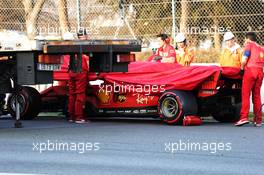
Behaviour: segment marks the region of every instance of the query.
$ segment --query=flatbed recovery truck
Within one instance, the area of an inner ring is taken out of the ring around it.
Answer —
[[[70,66],[73,64],[77,65],[74,71],[78,72],[82,69],[81,60],[81,54],[87,54],[90,58],[90,64],[89,62],[90,71],[99,73],[102,72],[128,72],[128,64],[130,61],[130,52],[137,52],[141,51],[141,46],[140,41],[136,40],[97,40],[81,41],[77,40],[71,41],[53,41],[35,40],[33,49],[19,49],[19,44],[17,48],[13,48],[1,46],[0,51],[0,71],[1,75],[0,80],[0,94],[12,93],[14,98],[12,106],[15,110],[16,122],[14,127],[22,127],[20,120],[20,114],[24,112],[20,110],[26,110],[27,106],[20,106],[25,104],[30,105],[36,105],[35,108],[39,108],[38,103],[40,99],[38,91],[35,89],[28,86],[29,85],[46,84],[53,83],[53,71],[59,70],[62,63],[62,55],[70,55]],[[76,63],[72,60],[75,54],[79,58]],[[25,92],[28,98],[26,99],[20,94]],[[28,100],[32,101],[29,103],[24,103],[23,100]]]

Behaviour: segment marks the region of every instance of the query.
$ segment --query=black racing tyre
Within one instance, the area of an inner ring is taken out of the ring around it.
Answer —
[[[170,90],[165,92],[161,95],[161,96],[158,103],[159,112],[161,119],[165,122],[169,124],[182,124],[184,116],[191,115],[197,115],[198,111],[198,109],[197,102],[195,97],[191,92],[185,91],[174,90]]]
[[[241,103],[237,103],[237,104],[231,106],[228,110],[223,112],[219,111],[217,113],[213,113],[212,115],[214,119],[220,122],[227,123],[231,122],[235,122],[239,120],[240,118]],[[226,108],[228,108],[227,106]]]
[[[88,118],[97,117],[97,111],[95,107],[90,103],[86,103],[85,106],[84,113],[85,111],[85,116]]]
[[[63,115],[65,115],[68,119],[68,114],[69,116],[68,111],[68,97],[66,96],[61,99],[64,99],[63,106],[62,104],[63,108],[62,111]]]
[[[41,109],[41,98],[39,92],[35,89],[31,87],[22,87],[22,90],[19,92],[18,99],[20,106],[20,119],[23,120],[31,120],[35,118],[39,113]],[[8,99],[7,104],[8,110],[11,115],[15,118],[16,114],[15,113],[15,95],[13,94],[11,94]]]

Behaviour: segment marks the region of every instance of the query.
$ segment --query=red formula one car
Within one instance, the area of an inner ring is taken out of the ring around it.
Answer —
[[[169,124],[182,123],[184,116],[212,116],[217,120],[221,122],[232,122],[238,120],[241,106],[241,78],[239,75],[239,69],[233,68],[221,68],[217,66],[196,66],[186,67],[176,64],[172,64],[149,62],[134,62],[129,64],[129,71],[126,73],[89,73],[89,80],[91,83],[87,85],[87,98],[86,109],[87,117],[99,116],[112,117],[124,117],[129,116],[138,117],[157,117]],[[35,89],[28,87],[24,87],[21,93],[24,101],[24,105],[21,105],[21,117],[25,119],[32,119],[41,111],[56,111],[61,110],[67,112],[67,100],[68,92],[67,83],[68,79],[67,66],[67,59],[61,69],[61,71],[54,72],[54,80],[58,81],[59,85],[50,87],[39,94]],[[11,113],[14,113],[14,101],[11,96],[8,103],[10,107]],[[95,80],[99,80],[104,83],[94,85]],[[39,107],[41,102],[41,108]]]

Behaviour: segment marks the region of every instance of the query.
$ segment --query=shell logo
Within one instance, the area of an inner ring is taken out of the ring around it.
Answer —
[[[98,97],[101,102],[101,103],[106,104],[110,102],[110,93],[103,90],[100,90],[98,93]]]
[[[261,52],[260,55],[260,59],[264,59],[264,52]]]

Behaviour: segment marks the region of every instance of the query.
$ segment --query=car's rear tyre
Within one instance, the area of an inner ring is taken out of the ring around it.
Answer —
[[[23,120],[31,120],[35,118],[39,114],[41,107],[41,98],[39,92],[35,89],[31,87],[22,87],[22,89],[19,93],[18,95],[18,99],[20,106],[20,119]],[[15,94],[11,94],[8,99],[7,105],[9,113],[15,118],[16,114],[15,110],[16,106]]]
[[[169,124],[182,124],[184,116],[189,115],[197,115],[198,109],[196,99],[194,95],[191,92],[174,90],[170,90],[165,92],[161,95],[161,96],[158,103],[159,112],[161,119],[165,122]]]
[[[241,103],[237,103],[239,104],[232,105],[231,107],[226,107],[227,110],[219,111],[217,112],[212,114],[213,118],[218,121],[221,122],[226,123],[231,122],[235,122],[239,120],[240,118]]]

